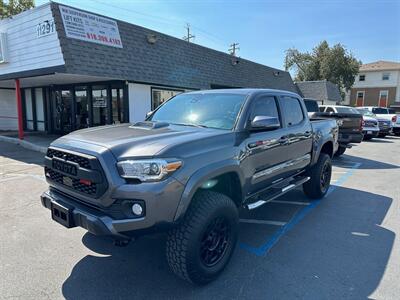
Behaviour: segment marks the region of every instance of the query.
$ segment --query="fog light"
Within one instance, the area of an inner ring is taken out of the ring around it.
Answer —
[[[142,215],[143,211],[143,209],[141,205],[137,203],[134,203],[132,206],[132,211],[135,215],[139,216]]]

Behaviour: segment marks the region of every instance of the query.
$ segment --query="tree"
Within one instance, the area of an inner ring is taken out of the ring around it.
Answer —
[[[4,19],[20,13],[26,10],[30,9],[34,7],[34,0],[12,0],[6,1],[0,0],[0,19]]]
[[[293,70],[295,73],[295,81],[304,81],[327,80],[337,84],[343,96],[345,90],[349,90],[354,83],[356,74],[358,74],[361,61],[357,60],[341,43],[337,44],[332,47],[325,40],[313,49],[311,53],[307,52],[303,53],[294,48],[286,49],[285,64],[285,70]]]

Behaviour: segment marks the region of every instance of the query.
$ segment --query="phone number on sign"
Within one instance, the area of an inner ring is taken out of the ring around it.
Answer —
[[[93,33],[87,33],[87,38],[89,38],[89,39],[103,42],[116,45],[121,45],[121,41],[118,39],[110,38],[106,36],[102,35],[98,35]]]

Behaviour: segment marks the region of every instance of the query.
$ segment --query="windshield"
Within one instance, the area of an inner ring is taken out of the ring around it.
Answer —
[[[353,108],[349,107],[336,107],[337,112],[340,113],[346,113],[355,114],[359,114],[359,112]]]
[[[182,94],[178,95],[166,102],[150,116],[148,120],[164,122],[182,125],[207,127],[220,129],[231,130],[234,126],[238,114],[245,100],[246,96],[241,94],[217,93],[206,93],[204,94]]]
[[[372,117],[376,117],[376,115],[371,112],[367,109],[357,109],[357,111],[361,114],[365,116]]]

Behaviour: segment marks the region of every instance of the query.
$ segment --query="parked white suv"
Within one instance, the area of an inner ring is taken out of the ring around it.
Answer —
[[[378,117],[378,119],[381,123],[380,119],[386,120],[390,122],[390,129],[395,135],[400,136],[400,114],[396,114],[395,110],[390,108],[382,107],[368,106],[364,106],[366,107],[357,107],[360,108],[367,109]]]

